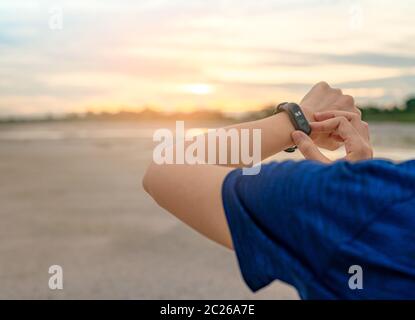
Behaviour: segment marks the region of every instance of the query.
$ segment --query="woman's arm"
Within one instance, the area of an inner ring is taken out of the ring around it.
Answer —
[[[172,154],[174,159],[178,159],[176,152],[180,155],[190,149],[192,144],[199,142],[198,150],[194,152],[194,156],[198,161],[199,164],[210,164],[227,166],[232,167],[249,167],[293,145],[292,139],[289,134],[295,129],[289,120],[289,116],[284,112],[260,120],[247,122],[211,130],[207,133],[194,137],[183,143],[183,148],[173,145],[167,149],[169,154]],[[255,141],[255,137],[259,137],[259,141]],[[204,152],[199,152],[201,148]],[[241,156],[243,152],[246,156]]]
[[[211,239],[229,248],[233,247],[230,236],[222,205],[221,188],[224,177],[233,169],[215,165],[164,164],[160,165],[152,163],[149,167],[143,180],[144,189],[151,195],[158,204],[194,229]],[[261,129],[262,135],[262,155],[264,159],[293,144],[290,134],[295,130],[285,112],[268,118],[225,128],[227,130],[234,129]]]
[[[144,177],[143,182],[144,189],[151,195],[158,204],[197,231],[209,238],[231,249],[232,244],[222,204],[221,189],[224,178],[233,169],[221,166],[205,164],[161,164],[151,163]],[[268,118],[225,128],[226,130],[237,129],[238,133],[242,129],[261,129],[261,158],[263,159],[281,151],[294,143],[291,138],[294,128],[285,112]],[[320,83],[314,87],[301,103],[303,110],[309,117],[316,111],[325,111],[331,108],[354,111],[354,102],[342,95],[341,91],[331,88],[325,83]]]

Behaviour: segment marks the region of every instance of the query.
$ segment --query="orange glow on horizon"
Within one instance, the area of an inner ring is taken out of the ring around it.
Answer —
[[[320,81],[326,81],[334,87],[341,87],[356,97],[358,103],[367,102],[382,105],[399,103],[414,93],[413,84],[415,74],[412,18],[415,14],[415,3],[361,0],[359,4],[365,22],[356,27],[350,14],[350,5],[345,1],[324,1],[317,3],[286,1],[265,2],[260,6],[254,2],[227,1],[219,6],[221,10],[213,10],[221,1],[193,3],[189,1],[136,1],[125,4],[119,1],[79,1],[61,0],[61,6],[65,8],[65,23],[61,31],[49,31],[46,24],[38,19],[39,12],[31,7],[19,7],[20,0],[3,5],[0,15],[6,19],[1,31],[7,36],[0,57],[0,115],[83,112],[87,111],[116,113],[122,110],[142,110],[146,105],[157,111],[174,112],[190,112],[200,110],[218,110],[231,113],[257,110],[274,103],[285,101],[300,101],[312,85]],[[24,21],[9,12],[23,11]],[[319,19],[309,19],[318,14]]]

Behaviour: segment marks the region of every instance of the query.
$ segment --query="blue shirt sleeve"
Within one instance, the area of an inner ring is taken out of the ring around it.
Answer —
[[[397,170],[393,163],[380,160],[372,160],[353,164],[341,161],[328,165],[310,161],[273,163],[262,166],[260,173],[254,176],[244,176],[240,169],[234,170],[225,178],[222,189],[223,204],[243,278],[251,289],[255,291],[278,279],[293,285],[301,293],[306,291],[307,283],[320,283],[325,271],[337,249],[340,245],[351,240],[390,205],[413,195],[413,185],[405,185],[405,170]],[[316,286],[316,296],[325,297],[330,296],[329,288],[322,286]]]

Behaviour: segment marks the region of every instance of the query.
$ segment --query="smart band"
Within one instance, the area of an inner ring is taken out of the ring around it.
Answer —
[[[309,136],[311,132],[311,128],[308,121],[303,112],[298,104],[294,103],[281,103],[276,109],[276,113],[284,112],[285,110],[289,116],[289,118],[295,129],[298,130],[302,131]],[[297,148],[297,146],[293,146],[285,150],[287,152],[294,152]]]

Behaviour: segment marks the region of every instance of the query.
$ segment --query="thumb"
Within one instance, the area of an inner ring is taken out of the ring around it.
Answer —
[[[330,163],[331,161],[321,153],[317,147],[308,135],[301,131],[294,131],[292,134],[292,138],[294,142],[297,146],[300,151],[306,159],[308,159],[318,161],[325,163]]]

